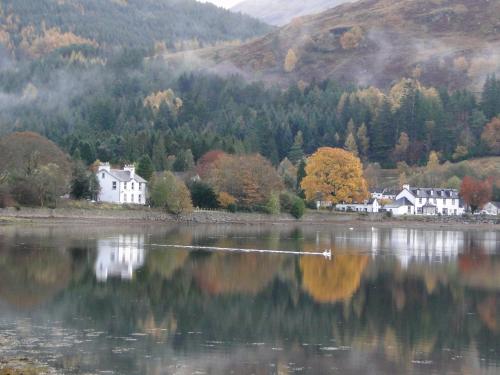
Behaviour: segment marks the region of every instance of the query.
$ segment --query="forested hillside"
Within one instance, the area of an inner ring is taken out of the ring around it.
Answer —
[[[269,88],[259,83],[250,84],[238,77],[223,78],[205,73],[186,73],[179,75],[159,58],[144,58],[138,51],[126,50],[115,55],[104,64],[92,63],[95,51],[92,46],[62,49],[38,60],[3,69],[0,73],[1,131],[6,132],[16,130],[35,130],[62,145],[71,155],[80,154],[89,164],[96,159],[115,162],[136,161],[144,154],[151,155],[157,170],[169,167],[173,159],[192,153],[195,160],[212,148],[232,152],[259,152],[276,165],[287,155],[294,161],[299,160],[302,153],[310,154],[319,146],[341,146],[359,154],[363,160],[376,161],[389,166],[401,161],[411,164],[425,164],[431,151],[439,152],[442,160],[460,160],[475,156],[500,154],[498,142],[499,121],[494,119],[500,112],[500,81],[492,75],[488,78],[479,96],[467,90],[453,91],[424,86],[416,79],[402,79],[385,92],[373,87],[342,86],[332,80],[308,85],[293,85],[285,91]]]
[[[199,56],[213,59],[215,64],[224,67],[230,64],[249,75],[285,86],[291,82],[331,79],[344,82],[355,82],[362,85],[374,85],[380,88],[388,88],[397,80],[403,77],[415,77],[428,86],[445,86],[450,89],[469,87],[479,91],[486,75],[500,72],[499,60],[500,42],[500,2],[488,0],[361,0],[351,3],[347,3],[321,13],[298,18],[286,25],[264,36],[239,46],[222,47],[205,51]]]
[[[270,27],[248,16],[233,13],[210,4],[203,4],[193,0],[3,0],[0,4],[0,42],[18,55],[26,54],[37,56],[70,44],[88,44],[105,48],[120,47],[150,48],[165,44],[167,49],[176,50],[186,48],[194,48],[222,41],[244,40],[269,31]]]

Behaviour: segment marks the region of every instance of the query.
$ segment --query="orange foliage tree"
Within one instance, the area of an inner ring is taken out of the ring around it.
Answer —
[[[322,195],[322,199],[334,203],[360,201],[368,198],[367,183],[363,176],[363,171],[360,159],[347,151],[337,148],[324,147],[319,149],[308,159],[306,167],[306,177],[301,181],[301,186],[306,195],[306,199],[310,201],[317,199],[318,195]]]
[[[334,261],[328,261],[320,257],[305,256],[300,259],[300,266],[303,277],[303,288],[317,301],[323,303],[330,303],[338,301],[347,300],[358,290],[362,274],[368,262],[368,257],[365,255],[358,255],[343,254],[335,256]]]
[[[500,117],[495,117],[491,122],[486,125],[481,136],[482,141],[486,144],[490,152],[494,154],[500,154]]]
[[[199,159],[197,163],[196,168],[198,175],[202,178],[206,178],[208,175],[211,168],[218,159],[223,156],[227,156],[226,152],[219,150],[213,150],[206,153]]]
[[[492,200],[492,180],[490,179],[484,180],[486,181],[477,180],[469,176],[465,176],[462,182],[460,191],[460,195],[465,202],[471,209],[473,213],[479,209],[483,208],[485,204]]]
[[[272,193],[283,189],[282,181],[277,172],[268,160],[260,155],[256,154],[254,155],[226,155],[219,158],[215,161],[210,169],[208,181],[214,186],[215,190],[220,193],[224,192],[229,194],[236,199],[239,206],[246,208],[251,208],[263,205],[267,202]]]

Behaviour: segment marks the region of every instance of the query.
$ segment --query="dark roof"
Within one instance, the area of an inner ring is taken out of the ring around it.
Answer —
[[[428,201],[427,201],[425,205],[424,204],[423,208],[436,208],[436,206]]]
[[[132,180],[131,175],[129,171],[120,170],[116,169],[110,169],[109,174],[116,178],[118,180],[124,182],[128,182]],[[135,181],[143,183],[144,183],[148,182],[145,180],[137,174],[135,174],[134,179]]]
[[[394,207],[409,206],[413,206],[413,204],[406,198],[404,197],[397,200],[390,204],[385,206],[386,207]]]
[[[452,189],[427,188],[422,188],[410,187],[409,191],[417,198],[450,198],[457,199],[459,198],[459,194],[458,190]]]

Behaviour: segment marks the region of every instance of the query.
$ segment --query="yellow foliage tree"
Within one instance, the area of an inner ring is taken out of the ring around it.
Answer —
[[[354,156],[353,154],[338,148],[324,147],[317,150],[308,160],[306,168],[306,176],[302,181],[301,186],[306,195],[306,199],[310,201],[315,200],[319,194],[322,195],[322,200],[330,201],[335,204],[342,202],[350,203],[354,201],[361,201],[368,198],[367,183],[363,176],[363,171],[360,159]]]
[[[362,40],[363,38],[363,30],[358,26],[354,26],[352,29],[346,32],[341,36],[340,41],[342,48],[346,50],[353,49],[357,48]]]
[[[284,70],[289,73],[292,72],[295,68],[298,61],[298,58],[294,50],[290,48],[287,53],[284,63]]]
[[[319,257],[302,257],[300,261],[300,266],[303,277],[303,287],[317,302],[326,303],[348,300],[358,290],[362,274],[368,262],[368,257],[365,255],[358,255],[342,254],[336,256],[332,262]]]

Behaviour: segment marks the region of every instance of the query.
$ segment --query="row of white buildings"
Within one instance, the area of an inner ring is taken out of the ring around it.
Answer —
[[[389,212],[396,216],[409,215],[461,215],[465,213],[465,207],[459,196],[459,192],[455,189],[423,188],[412,187],[409,185],[404,185],[402,191],[394,197],[392,203],[381,206],[377,196],[378,192],[374,193],[371,200],[361,204],[337,204],[336,209],[340,211],[369,212],[367,213],[385,212]]]

